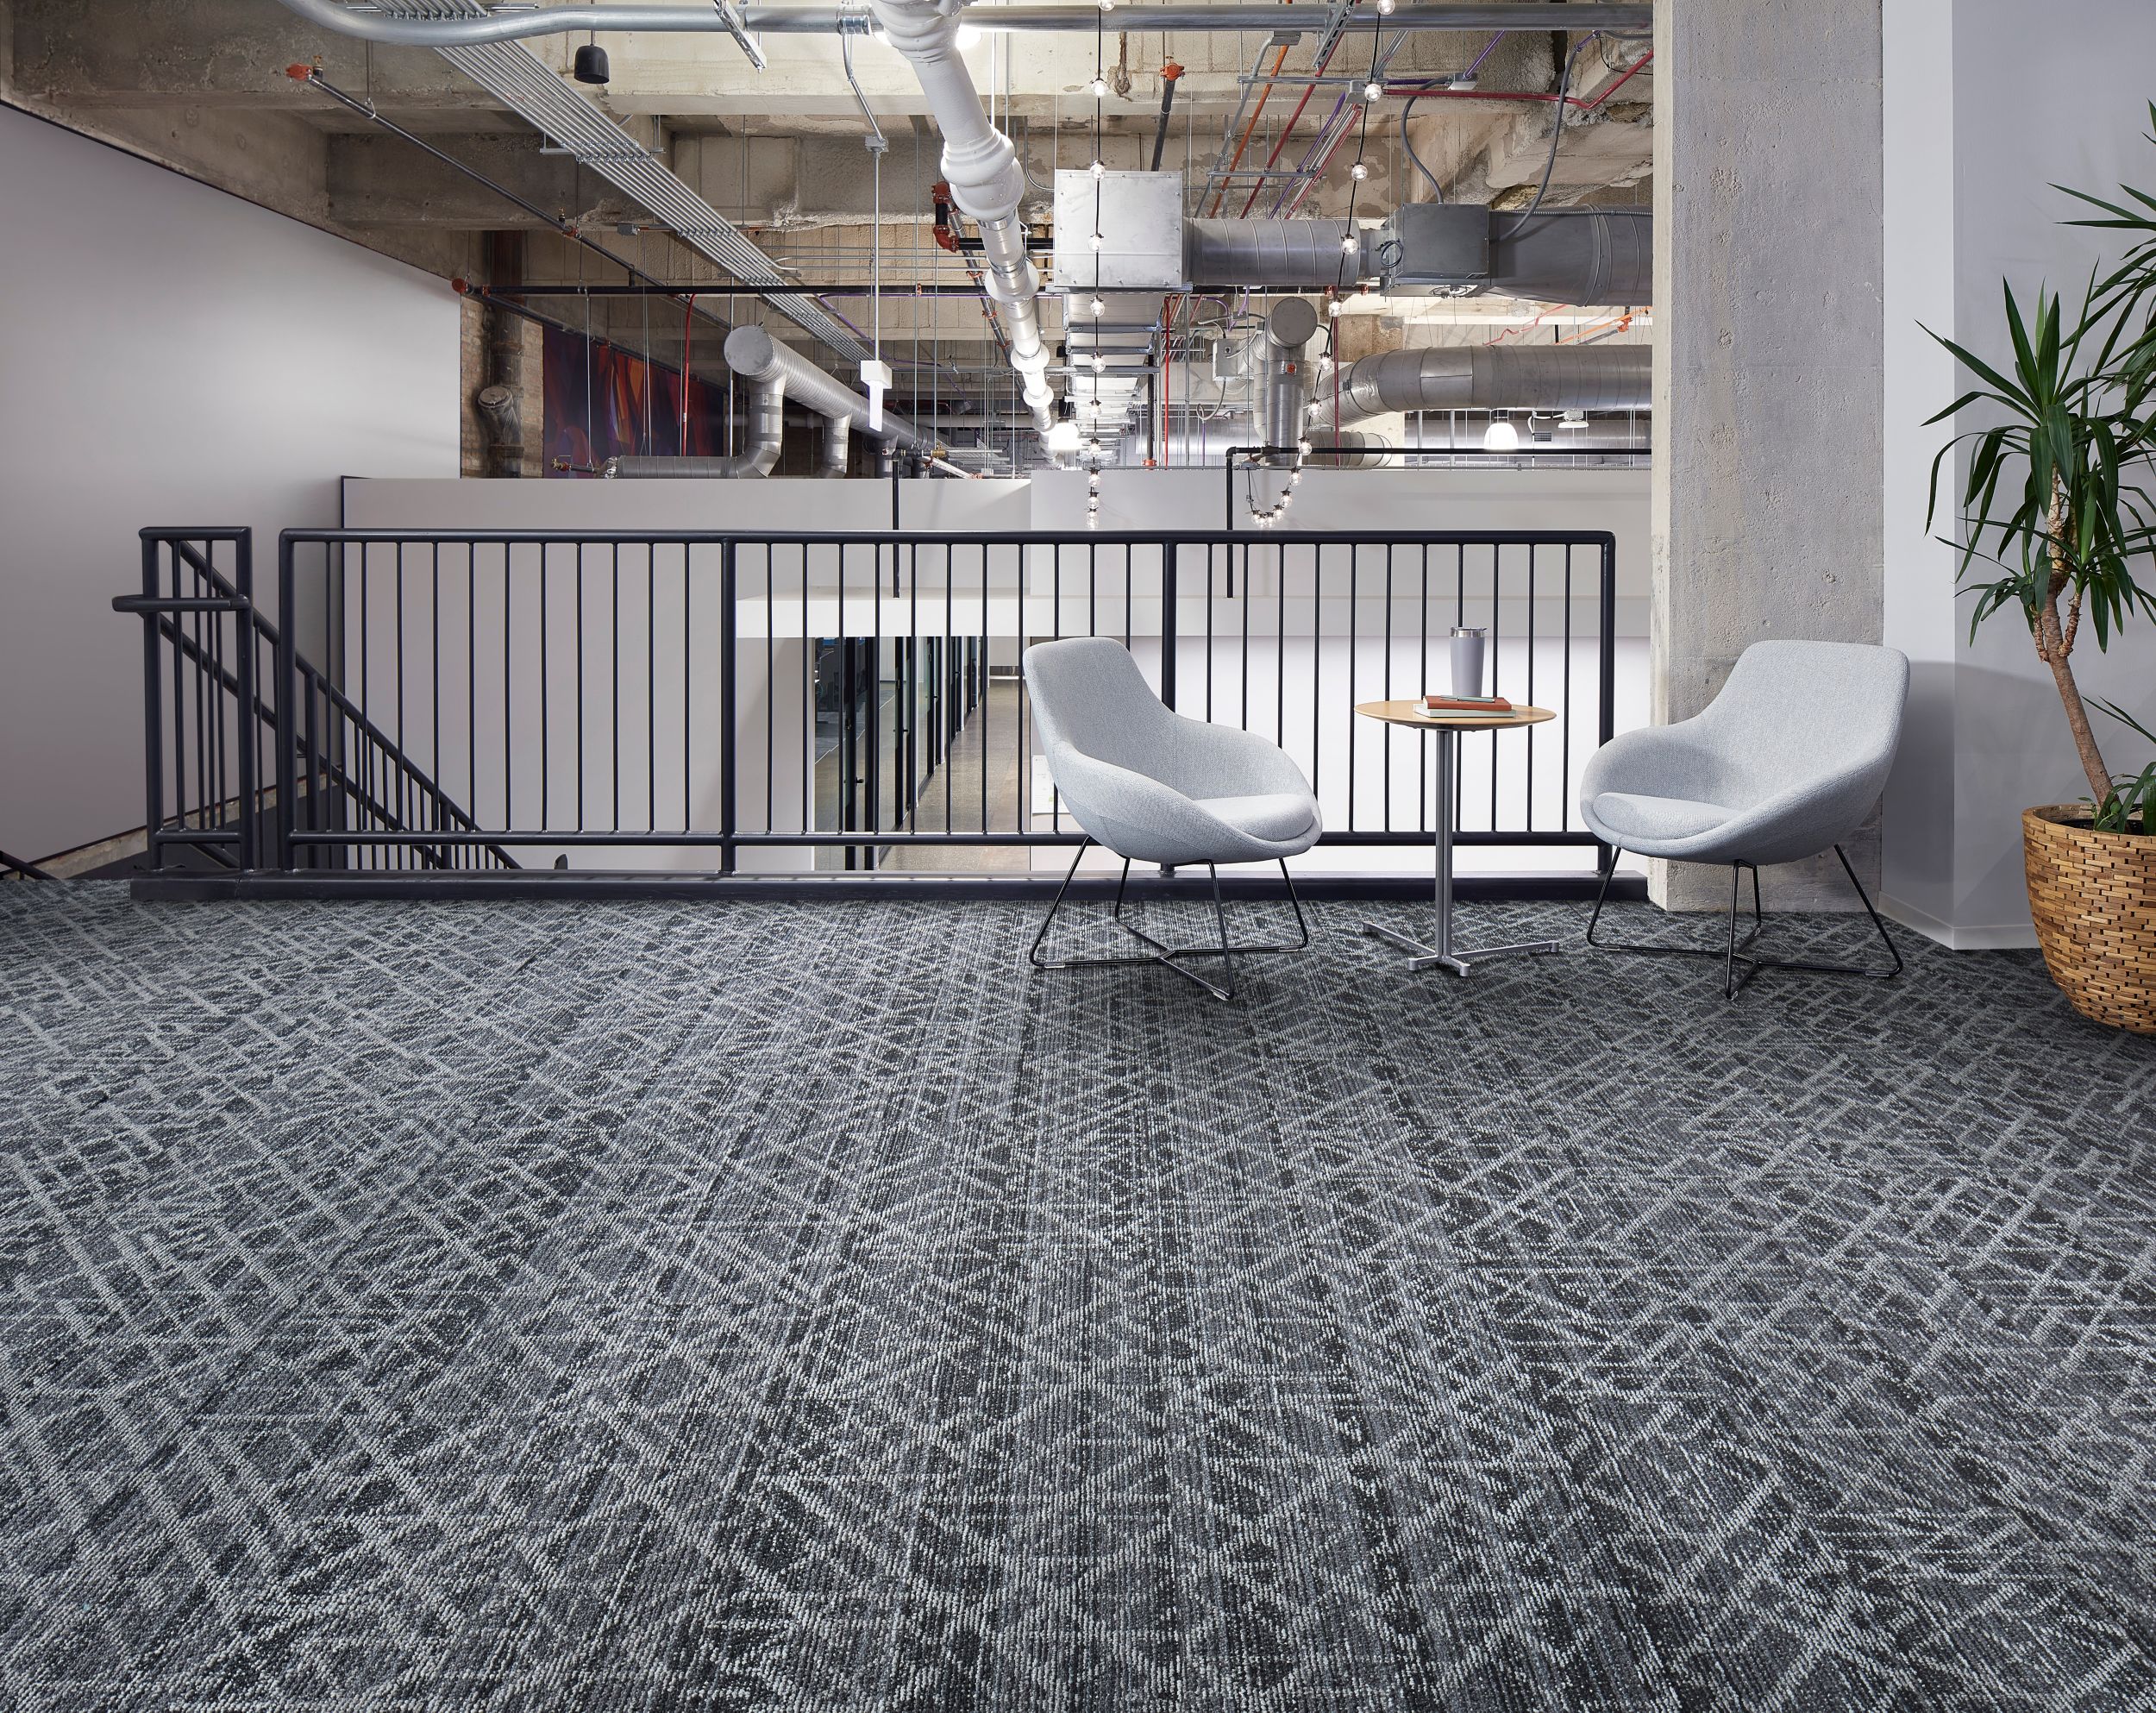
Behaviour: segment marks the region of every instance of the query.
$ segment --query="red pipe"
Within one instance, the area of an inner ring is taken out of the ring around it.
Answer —
[[[1297,122],[1319,85],[1313,81],[1307,85],[1265,163],[1263,172],[1269,173],[1277,161]],[[1247,218],[1264,186],[1264,179],[1261,177],[1252,191],[1239,217]],[[1326,56],[1313,70],[1313,78],[1323,74],[1334,50],[1329,48]]]
[[[1639,71],[1654,58],[1651,49],[1629,67],[1604,91],[1588,104],[1589,111],[1600,106]]]

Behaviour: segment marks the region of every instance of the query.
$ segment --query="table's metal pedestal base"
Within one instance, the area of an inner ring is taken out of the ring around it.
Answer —
[[[1410,953],[1407,966],[1411,971],[1441,966],[1459,976],[1466,976],[1474,963],[1514,955],[1547,955],[1562,951],[1561,943],[1554,941],[1526,942],[1466,951],[1445,949],[1423,943],[1382,925],[1366,922],[1363,926],[1364,933],[1384,940]],[[1449,912],[1440,912],[1440,945],[1450,945]]]
[[[1410,953],[1407,966],[1412,972],[1438,966],[1463,977],[1476,963],[1507,956],[1554,954],[1563,948],[1557,941],[1527,942],[1471,950],[1456,949],[1452,935],[1452,899],[1453,814],[1458,731],[1439,725],[1432,729],[1436,740],[1436,799],[1437,809],[1435,903],[1437,932],[1435,944],[1425,943],[1383,925],[1365,921],[1363,931]]]

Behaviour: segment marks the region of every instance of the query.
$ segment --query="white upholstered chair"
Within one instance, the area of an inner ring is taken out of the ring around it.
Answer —
[[[1723,957],[1727,997],[1758,969],[1770,968],[1889,978],[1901,972],[1902,960],[1840,847],[1877,804],[1895,755],[1908,677],[1907,659],[1897,650],[1877,646],[1803,641],[1767,641],[1746,648],[1714,701],[1690,719],[1623,734],[1595,754],[1583,772],[1580,807],[1588,826],[1616,850],[1670,860],[1730,864],[1733,885],[1727,943],[1722,949],[1620,944],[1608,949]],[[1758,866],[1798,860],[1833,848],[1892,961],[1879,969],[1739,957],[1762,932]],[[1754,923],[1741,943],[1736,932],[1739,883],[1751,870]],[[1608,892],[1612,862],[1587,931],[1592,945]]]
[[[1251,732],[1179,716],[1160,702],[1125,646],[1108,638],[1074,638],[1035,644],[1023,656],[1024,677],[1055,786],[1086,837],[1029,953],[1036,968],[1162,963],[1220,998],[1232,998],[1234,955],[1303,950],[1310,938],[1284,859],[1311,848],[1323,830],[1318,803],[1298,767],[1277,745]],[[1136,956],[1044,957],[1041,949],[1087,847],[1095,842],[1125,859],[1112,919],[1149,950]],[[1123,918],[1131,862],[1208,868],[1219,944],[1171,948]],[[1279,861],[1300,936],[1294,944],[1230,945],[1219,882],[1219,863]],[[1212,982],[1181,961],[1204,956],[1223,959],[1222,982]]]

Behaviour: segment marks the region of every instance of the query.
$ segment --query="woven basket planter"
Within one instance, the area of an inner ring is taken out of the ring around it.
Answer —
[[[2027,885],[2039,939],[2050,974],[2078,1011],[2094,1020],[2142,1034],[2156,1035],[2156,836],[2101,832],[2089,825],[2086,806],[2062,805],[2028,809],[2023,818]]]

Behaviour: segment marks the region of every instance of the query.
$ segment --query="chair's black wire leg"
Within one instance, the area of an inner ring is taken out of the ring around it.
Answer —
[[[1217,864],[1208,863],[1208,870],[1220,944],[1225,986],[1213,988],[1222,1000],[1232,1000],[1235,991],[1234,969],[1223,900],[1219,884]]]
[[[1739,894],[1743,873],[1743,864],[1732,863],[1732,892],[1728,913],[1725,982],[1725,1000],[1733,998],[1739,984],[1736,975],[1737,921]]]
[[[1028,952],[1029,962],[1037,969],[1060,967],[1040,957],[1040,949],[1073,882],[1083,856],[1093,842],[1089,837],[1082,839],[1071,864]]]
[[[1126,857],[1124,861],[1112,913],[1112,921],[1118,926],[1123,926],[1123,912],[1131,860]]]
[[[1286,859],[1280,859],[1281,869],[1299,932],[1299,938],[1295,945],[1277,948],[1282,951],[1299,951],[1307,949],[1311,942],[1311,934]]]
[[[1586,932],[1586,943],[1591,946],[1596,945],[1595,932],[1605,904],[1616,869],[1616,858],[1622,854],[1620,849],[1613,845],[1609,847],[1610,857],[1607,867],[1602,871],[1601,885]]]
[[[1880,979],[1890,979],[1900,975],[1905,967],[1902,956],[1892,940],[1885,925],[1875,908],[1840,845],[1837,844],[1833,848],[1836,855],[1857,893],[1872,924],[1893,960],[1893,966],[1890,971],[1871,972]]]

